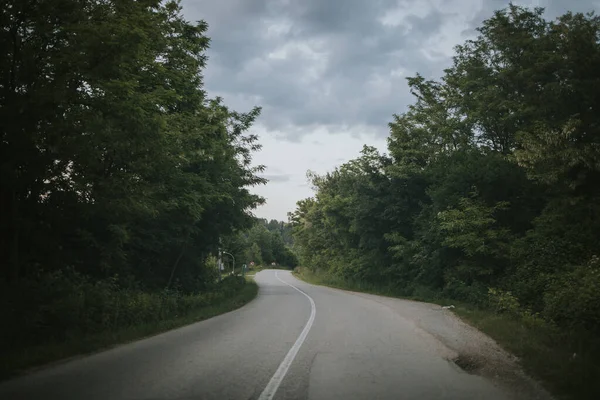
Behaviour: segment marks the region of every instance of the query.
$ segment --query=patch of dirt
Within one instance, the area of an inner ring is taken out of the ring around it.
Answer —
[[[450,361],[454,362],[461,369],[468,373],[477,373],[477,371],[481,369],[482,365],[481,365],[480,361],[475,358],[462,355],[460,355]]]
[[[411,321],[420,330],[431,336],[440,345],[436,346],[440,356],[455,364],[467,373],[479,375],[489,379],[496,384],[507,389],[515,400],[553,400],[552,396],[543,388],[541,384],[525,374],[519,363],[519,359],[503,349],[491,338],[463,321],[451,311],[438,305],[414,301],[355,292],[349,292],[354,294],[377,302],[390,308],[401,317]]]

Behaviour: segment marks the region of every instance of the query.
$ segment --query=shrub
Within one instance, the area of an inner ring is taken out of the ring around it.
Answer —
[[[486,298],[486,289],[483,284],[476,282],[470,285],[456,278],[450,277],[447,282],[442,292],[442,297],[464,301],[476,305],[484,305]]]
[[[423,301],[431,301],[436,299],[440,296],[439,290],[437,290],[428,286],[420,285],[415,285],[412,291],[412,295],[409,297],[413,297],[415,299]]]
[[[519,315],[521,311],[520,308],[520,304],[517,298],[509,291],[504,291],[499,289],[493,288],[488,288],[488,298],[490,306],[496,313],[505,313],[513,315]]]
[[[600,261],[597,256],[593,256],[587,265],[575,267],[571,272],[555,276],[549,289],[544,298],[545,307],[543,313],[545,317],[553,321],[558,325],[568,328],[576,328],[581,327],[594,332],[600,333]]]
[[[50,273],[41,274],[32,279],[23,280],[16,285],[3,285],[0,289],[0,318],[5,321],[11,321],[0,328],[0,345],[9,348],[24,348],[30,345],[54,341],[64,341],[77,336],[123,328],[146,323],[156,323],[166,319],[183,316],[199,308],[214,304],[234,295],[242,289],[246,281],[240,277],[227,277],[209,292],[201,293],[183,293],[172,289],[168,290],[147,292],[137,288],[125,288],[119,286],[116,279],[107,279],[94,282],[82,275],[69,270]]]

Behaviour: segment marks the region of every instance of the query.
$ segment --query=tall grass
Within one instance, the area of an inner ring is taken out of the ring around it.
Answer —
[[[461,318],[496,340],[502,347],[518,357],[525,371],[542,382],[547,389],[562,399],[582,400],[600,399],[600,339],[586,330],[569,330],[561,329],[548,322],[532,319],[528,317],[495,312],[492,310],[461,305],[454,310]]]
[[[257,285],[240,277],[228,277],[208,291],[201,293],[182,293],[175,290],[151,291],[120,287],[115,280],[93,281],[76,274],[55,273],[42,276],[38,279],[0,288],[0,320],[8,322],[0,326],[0,377],[6,377],[32,366],[134,339],[203,319],[237,308],[254,298],[257,292]]]

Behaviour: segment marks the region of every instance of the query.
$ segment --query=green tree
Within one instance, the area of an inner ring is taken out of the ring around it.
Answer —
[[[511,5],[482,23],[477,37],[457,47],[453,62],[438,82],[418,75],[407,80],[415,100],[405,113],[394,115],[388,141],[389,156],[381,156],[366,147],[361,156],[322,176],[309,174],[316,195],[297,203],[297,210],[290,214],[297,253],[303,265],[316,270],[324,270],[341,278],[390,286],[409,296],[424,287],[444,295],[485,305],[489,287],[513,293],[516,305],[570,327],[572,322],[567,315],[578,315],[586,329],[596,329],[595,317],[587,313],[596,269],[585,268],[596,255],[600,235],[599,180],[600,140],[598,119],[600,71],[599,16],[568,13],[554,21],[545,21],[542,8],[529,9]],[[581,296],[571,292],[585,279],[590,283]]]
[[[2,176],[0,228],[3,239],[0,246],[3,279],[14,281],[42,270],[57,270],[69,265],[88,275],[101,277],[117,274],[158,287],[175,284],[192,286],[210,281],[202,265],[207,256],[216,250],[218,237],[253,223],[249,211],[264,200],[248,192],[248,187],[265,182],[255,174],[263,168],[251,166],[251,153],[259,148],[257,137],[246,133],[259,112],[259,108],[243,114],[229,110],[220,99],[209,99],[201,86],[209,39],[205,36],[206,22],[191,24],[183,19],[178,3],[153,0],[134,2],[112,0],[106,1],[45,0],[41,1],[9,1],[1,13],[0,48],[5,55],[0,62],[0,118],[11,123],[2,125],[0,172]]]
[[[246,256],[246,258],[250,261],[248,262],[253,262],[257,265],[263,265],[262,252],[260,248],[257,243],[254,242],[247,251]]]

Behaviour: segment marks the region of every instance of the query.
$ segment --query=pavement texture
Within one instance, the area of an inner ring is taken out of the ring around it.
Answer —
[[[308,284],[298,280],[288,271],[263,270],[254,277],[260,288],[257,299],[238,310],[201,322],[99,353],[58,364],[0,384],[0,400],[22,399],[67,400],[72,399],[101,400],[284,399],[420,399],[482,399],[489,400],[550,398],[537,385],[519,372],[513,362],[495,343],[438,306],[428,304],[355,293]],[[506,379],[493,368],[479,368],[480,374],[466,372],[453,362],[464,351],[467,356],[478,356],[480,364],[499,363],[518,372]],[[276,390],[264,394],[266,386]]]

